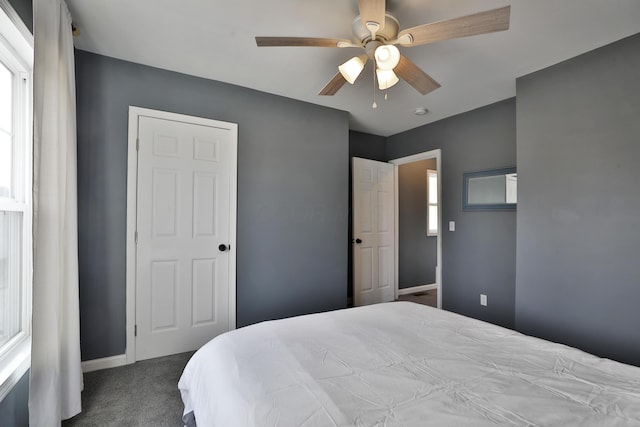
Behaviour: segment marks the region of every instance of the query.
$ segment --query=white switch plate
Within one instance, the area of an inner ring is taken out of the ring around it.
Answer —
[[[455,231],[455,221],[449,221],[449,231]]]
[[[480,296],[480,304],[483,306],[487,306],[487,296],[488,295],[482,294]]]

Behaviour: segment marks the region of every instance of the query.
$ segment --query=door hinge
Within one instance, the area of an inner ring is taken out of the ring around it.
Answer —
[[[135,244],[138,244],[138,232],[136,231],[135,230],[134,237]]]
[[[137,336],[137,325],[134,325],[134,336],[138,337]]]
[[[136,138],[136,151],[139,151],[139,138]]]

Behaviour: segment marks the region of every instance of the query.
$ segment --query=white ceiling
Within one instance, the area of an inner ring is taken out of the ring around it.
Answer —
[[[423,97],[404,81],[388,90],[388,100],[384,101],[382,92],[377,92],[378,109],[372,109],[373,91],[372,71],[370,63],[354,86],[346,84],[333,98],[316,95],[337,71],[337,65],[362,52],[356,49],[301,47],[257,48],[254,36],[283,36],[351,38],[351,22],[358,15],[357,0],[67,0],[74,22],[82,32],[75,42],[77,48],[104,55],[183,73],[230,83],[350,112],[350,129],[387,136],[485,105],[514,96],[516,78],[636,33],[640,32],[640,0],[387,0],[387,10],[399,20],[401,29],[496,8],[511,4],[511,25],[509,31],[445,41],[409,48],[400,47],[401,52],[443,86]],[[412,114],[417,107],[425,107],[431,112],[423,117]]]

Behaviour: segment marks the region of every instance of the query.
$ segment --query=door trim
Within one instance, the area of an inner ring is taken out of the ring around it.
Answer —
[[[130,364],[136,362],[135,339],[136,299],[136,244],[135,239],[137,216],[137,166],[138,162],[137,139],[139,118],[142,116],[219,128],[228,130],[232,133],[229,171],[230,187],[229,206],[230,210],[229,223],[230,228],[229,243],[229,330],[236,329],[236,257],[237,243],[236,239],[237,229],[237,128],[238,124],[138,107],[130,106],[129,111],[128,133],[127,204],[126,251],[126,363]]]
[[[442,309],[442,210],[442,173],[441,150],[437,149],[425,152],[388,161],[394,165],[395,193],[395,278],[395,299],[397,299],[399,294],[399,183],[398,174],[400,165],[428,159],[436,159],[436,165],[438,180],[438,232],[437,236],[436,277],[437,301],[437,307]],[[409,288],[403,293],[408,293],[413,292],[414,288]],[[415,291],[420,291],[416,287]]]

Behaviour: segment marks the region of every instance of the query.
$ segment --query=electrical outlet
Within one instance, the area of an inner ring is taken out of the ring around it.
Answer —
[[[455,221],[449,221],[449,231],[453,232],[454,230],[455,232]]]
[[[480,296],[480,304],[483,306],[487,306],[487,296],[488,295],[482,294]]]

